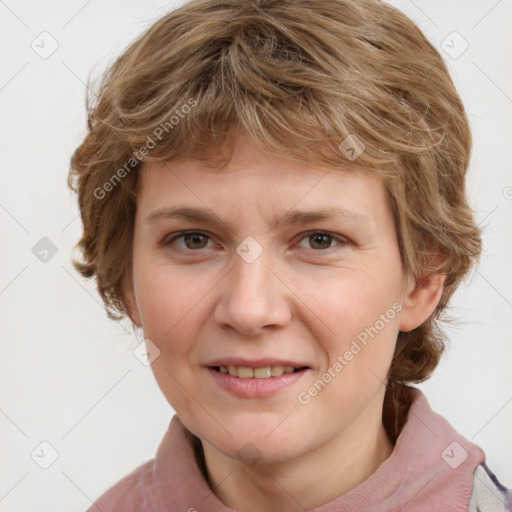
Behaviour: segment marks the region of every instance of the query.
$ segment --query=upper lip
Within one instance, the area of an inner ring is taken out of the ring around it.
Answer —
[[[204,365],[209,367],[222,366],[233,366],[242,367],[259,368],[273,366],[291,366],[297,368],[310,367],[306,364],[295,361],[282,359],[269,358],[251,359],[236,357],[224,357],[210,361]]]

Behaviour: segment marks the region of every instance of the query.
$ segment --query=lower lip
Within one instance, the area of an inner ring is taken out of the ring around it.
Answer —
[[[245,379],[218,372],[212,368],[208,367],[208,371],[218,385],[227,391],[234,395],[242,397],[262,397],[271,396],[277,393],[281,390],[294,384],[304,377],[304,375],[310,371],[309,369],[297,371],[289,374],[285,373],[278,377],[273,377],[262,379],[255,378]]]

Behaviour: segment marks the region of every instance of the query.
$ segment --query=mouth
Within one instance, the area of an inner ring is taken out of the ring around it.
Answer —
[[[257,367],[228,365],[220,365],[218,366],[211,366],[210,368],[218,373],[242,379],[268,379],[281,377],[284,374],[290,374],[300,372],[310,368],[306,366],[273,365]]]
[[[304,381],[307,375],[314,370],[305,364],[289,360],[281,360],[265,358],[254,360],[231,357],[211,361],[206,365],[206,369],[212,378],[216,388],[227,392],[232,395],[242,398],[260,398],[274,396],[288,388],[292,389],[300,381]]]

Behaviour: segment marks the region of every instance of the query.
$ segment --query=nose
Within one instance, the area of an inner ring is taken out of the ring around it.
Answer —
[[[292,293],[284,283],[284,276],[280,276],[277,266],[271,263],[266,250],[255,260],[250,263],[235,253],[233,266],[223,280],[220,290],[220,296],[215,309],[215,321],[224,328],[231,328],[246,336],[253,336],[265,329],[282,327],[288,324],[292,316],[291,309],[291,297]]]

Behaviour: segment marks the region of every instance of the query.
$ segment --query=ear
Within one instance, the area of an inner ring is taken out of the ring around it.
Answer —
[[[139,311],[137,305],[135,295],[133,277],[131,267],[128,272],[124,283],[123,290],[123,302],[128,315],[133,323],[138,327],[142,327],[142,324]]]
[[[418,327],[426,321],[434,311],[438,304],[442,294],[446,275],[437,273],[439,274],[432,274],[419,280],[415,280],[410,278],[407,286],[406,295],[403,302],[403,309],[400,317],[399,328],[401,332],[408,332]]]

